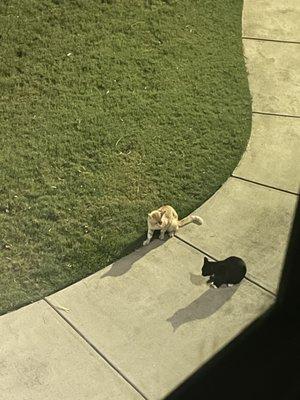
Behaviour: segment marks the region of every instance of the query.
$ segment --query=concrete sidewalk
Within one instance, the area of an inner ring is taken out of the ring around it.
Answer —
[[[6,400],[161,399],[165,396],[266,310],[274,302],[299,189],[300,163],[300,58],[300,4],[298,0],[256,1],[245,0],[244,4],[243,27],[243,41],[251,93],[253,98],[253,119],[251,136],[246,152],[230,178],[208,201],[195,211],[206,223],[201,227],[190,225],[182,229],[176,237],[164,243],[154,241],[148,248],[142,248],[93,275],[49,297],[0,318],[0,398]],[[247,279],[237,286],[216,290],[208,287],[200,272],[205,253],[216,260],[233,254],[244,258],[248,267]]]

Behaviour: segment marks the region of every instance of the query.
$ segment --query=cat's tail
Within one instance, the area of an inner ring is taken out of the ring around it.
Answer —
[[[201,217],[195,215],[191,215],[187,217],[182,219],[178,222],[178,226],[181,227],[182,227],[190,223],[194,223],[198,225],[202,225],[203,223],[203,221]]]

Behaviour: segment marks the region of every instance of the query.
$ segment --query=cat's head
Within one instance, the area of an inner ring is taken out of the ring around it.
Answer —
[[[202,269],[202,276],[209,276],[213,274],[212,268],[213,262],[210,262],[207,257],[204,257],[204,261]]]
[[[165,213],[158,210],[155,210],[148,214],[148,222],[152,228],[153,229],[161,229],[163,224],[162,218],[164,214]]]

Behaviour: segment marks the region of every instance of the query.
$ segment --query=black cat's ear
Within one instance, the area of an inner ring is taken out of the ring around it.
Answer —
[[[208,261],[208,259],[205,255],[204,259],[204,263],[207,263]]]

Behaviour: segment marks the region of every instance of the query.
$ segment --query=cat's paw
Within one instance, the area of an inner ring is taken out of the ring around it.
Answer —
[[[170,238],[174,237],[175,233],[176,232],[169,232],[169,237],[172,237]]]
[[[164,233],[163,235],[161,234],[160,233],[159,238],[160,240],[164,240]]]
[[[212,281],[209,285],[213,288],[217,289],[218,288]]]
[[[149,245],[150,241],[147,239],[143,242],[143,246]]]
[[[227,284],[227,287],[232,287],[234,285],[232,284]]]

